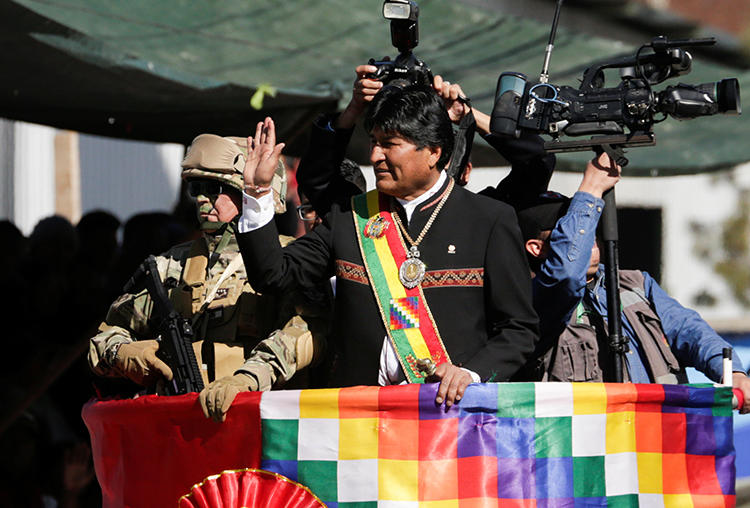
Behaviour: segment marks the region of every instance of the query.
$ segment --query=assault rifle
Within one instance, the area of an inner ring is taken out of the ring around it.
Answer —
[[[167,385],[167,392],[170,396],[201,391],[204,386],[192,345],[194,335],[191,323],[177,312],[169,298],[159,275],[155,258],[152,254],[140,266],[125,286],[125,291],[129,293],[134,289],[145,287],[152,298],[153,305],[149,325],[157,332],[159,345],[157,355],[169,366],[173,373],[173,381]]]

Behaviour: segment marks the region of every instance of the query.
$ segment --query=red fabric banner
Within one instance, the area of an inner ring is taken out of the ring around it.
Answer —
[[[175,507],[180,497],[191,491],[191,487],[210,476],[229,470],[260,467],[261,437],[259,407],[261,393],[239,393],[224,423],[216,423],[204,417],[195,394],[165,397],[150,395],[135,399],[91,401],[84,406],[82,416],[89,430],[97,478],[102,488],[104,508],[124,508]]]

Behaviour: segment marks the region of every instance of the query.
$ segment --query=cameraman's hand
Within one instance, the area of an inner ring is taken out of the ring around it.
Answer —
[[[336,128],[348,129],[353,128],[357,120],[364,112],[368,105],[384,85],[381,81],[367,78],[368,73],[373,73],[377,71],[377,67],[370,65],[360,65],[355,68],[356,76],[353,86],[352,98],[344,111],[337,118],[334,124]]]
[[[257,197],[270,192],[271,181],[276,170],[281,152],[285,145],[284,143],[276,144],[275,124],[269,116],[264,121],[257,124],[255,136],[247,138],[248,154],[244,170],[244,182],[246,194]]]
[[[607,153],[602,153],[597,158],[593,159],[587,164],[581,184],[578,190],[582,192],[586,192],[600,199],[604,192],[614,187],[620,178],[621,171],[621,167],[614,162]]]
[[[459,84],[452,84],[448,81],[444,81],[440,75],[435,75],[433,83],[433,87],[444,101],[450,118],[453,123],[458,123],[471,109],[468,105],[459,100],[459,97],[466,98]]]

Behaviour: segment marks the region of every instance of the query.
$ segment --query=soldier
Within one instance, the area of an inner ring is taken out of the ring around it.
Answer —
[[[264,349],[270,349],[277,356],[293,362],[296,371],[312,362],[312,337],[307,323],[315,330],[316,341],[327,328],[327,301],[313,305],[304,295],[293,294],[281,299],[257,294],[249,285],[234,235],[238,216],[242,206],[243,170],[247,155],[246,139],[203,134],[193,141],[182,163],[182,177],[187,183],[189,193],[196,199],[202,234],[198,239],[174,247],[156,258],[159,273],[175,309],[184,317],[191,320],[197,341],[193,345],[207,391],[221,395],[202,399],[205,414],[223,420],[225,411],[219,412],[212,402],[225,399],[222,392],[266,389],[289,380],[292,374],[283,368],[274,370],[276,364],[257,361]],[[150,296],[145,289],[134,294],[126,293],[113,303],[96,336],[91,339],[88,358],[91,369],[99,376],[127,378],[141,386],[154,387],[158,381],[172,379],[172,371],[156,354],[159,347],[148,321],[152,305]],[[283,165],[279,164],[272,185],[276,213],[285,211],[286,178]],[[270,334],[270,338],[261,346],[254,360],[244,363],[253,348]],[[281,243],[286,244],[293,239],[281,236]],[[295,314],[303,313],[308,322]]]

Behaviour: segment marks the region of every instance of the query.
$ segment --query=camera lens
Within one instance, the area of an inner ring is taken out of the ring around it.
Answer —
[[[499,134],[509,136],[519,137],[520,133],[518,125],[522,99],[524,95],[527,79],[524,74],[517,72],[504,72],[499,76],[494,104],[491,116],[490,131],[494,134]]]
[[[657,110],[668,114],[676,118],[685,119],[713,115],[718,113],[735,115],[741,112],[739,84],[737,78],[729,78],[716,82],[712,82],[695,85],[680,84],[672,87],[667,87],[664,91],[657,93]]]
[[[729,78],[722,80],[716,84],[716,97],[720,114],[721,113],[732,114],[741,114],[741,108],[739,81],[735,78]]]

